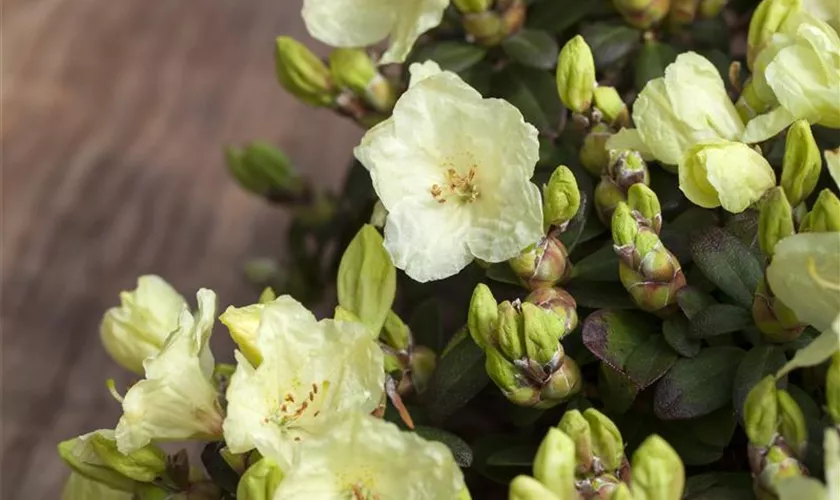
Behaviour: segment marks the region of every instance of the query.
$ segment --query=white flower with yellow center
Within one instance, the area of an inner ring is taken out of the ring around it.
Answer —
[[[420,35],[440,24],[444,12],[449,4],[449,0],[304,0],[302,15],[307,28],[311,35],[322,42],[335,47],[362,47],[374,44],[390,37],[390,46],[382,57],[380,64],[403,62],[417,39]]]
[[[714,65],[705,58],[694,52],[687,52],[679,55],[675,61],[666,68],[664,76],[648,82],[635,101],[632,114],[636,129],[624,129],[609,139],[606,146],[610,149],[634,149],[667,165],[678,165],[688,148],[700,143],[721,139],[738,140],[743,132],[744,125],[726,91],[723,80]]]
[[[372,412],[380,404],[384,390],[384,362],[381,350],[362,324],[329,320],[319,321],[299,303],[289,296],[284,296],[264,306],[260,320],[256,342],[264,360],[256,369],[240,352],[236,352],[237,366],[227,391],[227,417],[224,423],[224,435],[227,446],[233,453],[243,453],[255,448],[263,455],[281,464],[288,464],[294,461],[298,444],[323,430],[323,421],[334,415],[350,411]]]
[[[105,349],[116,362],[125,368],[137,374],[143,374],[143,361],[159,352],[166,339],[177,327],[179,315],[186,302],[182,296],[160,277],[153,275],[139,277],[136,290],[120,292],[121,306],[109,309],[103,317],[100,327],[100,336]]]
[[[502,262],[518,255],[521,250],[542,236],[542,209],[539,189],[530,181],[539,155],[536,129],[525,122],[520,112],[508,102],[498,99],[486,99],[452,72],[442,70],[433,62],[411,65],[411,85],[397,102],[392,117],[369,130],[354,151],[356,158],[369,170],[374,187],[388,214],[384,231],[384,244],[395,264],[412,278],[422,282],[444,278],[456,274],[476,258],[489,262]]]
[[[115,435],[119,451],[126,454],[143,447],[153,440],[216,439],[220,437],[223,414],[218,401],[218,393],[213,381],[214,361],[208,345],[215,317],[216,295],[212,290],[202,289],[197,292],[198,312],[194,318],[186,306],[182,309],[176,330],[168,337],[159,354],[144,361],[145,379],[132,386],[122,399],[123,414],[115,430]]]
[[[361,500],[388,499],[415,500],[453,500],[457,498],[467,498],[463,476],[448,448],[440,443],[427,441],[411,432],[400,431],[395,425],[359,412],[355,412],[331,422],[329,433],[309,440],[300,446],[300,459],[291,467],[285,470],[285,475],[274,495],[274,500],[345,499]]]

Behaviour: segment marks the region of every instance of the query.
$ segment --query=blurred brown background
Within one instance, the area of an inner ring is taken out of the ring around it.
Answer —
[[[106,390],[104,379],[129,380],[99,346],[98,322],[105,309],[118,303],[119,290],[134,288],[137,275],[157,272],[191,300],[198,287],[207,286],[218,292],[221,306],[253,302],[256,296],[242,279],[241,270],[248,257],[277,254],[283,247],[285,214],[242,192],[226,174],[220,152],[222,145],[269,138],[281,146],[304,172],[324,184],[339,185],[353,147],[362,133],[355,126],[323,110],[314,110],[296,102],[274,82],[272,55],[273,37],[284,33],[309,42],[299,16],[300,0],[2,0],[2,390],[2,499],[57,499],[67,471],[54,452],[58,441],[99,428],[114,427],[120,408]],[[214,342],[219,359],[232,358],[223,328],[216,328]]]

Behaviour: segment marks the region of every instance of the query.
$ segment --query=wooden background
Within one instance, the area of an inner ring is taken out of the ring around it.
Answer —
[[[339,185],[352,147],[362,134],[352,123],[297,103],[274,82],[272,56],[273,38],[281,33],[308,40],[299,17],[300,0],[2,0],[2,388],[2,499],[57,499],[67,471],[55,453],[55,443],[87,431],[114,426],[120,410],[105,388],[106,377],[129,380],[99,347],[98,322],[105,309],[118,303],[119,290],[133,288],[138,274],[159,273],[190,299],[201,285],[218,292],[221,306],[252,302],[256,297],[242,279],[241,266],[250,256],[275,255],[283,248],[284,214],[245,194],[228,178],[220,154],[221,146],[256,139],[275,140],[296,162],[300,169],[326,184]],[[222,328],[217,327],[214,340],[219,358],[232,357]]]

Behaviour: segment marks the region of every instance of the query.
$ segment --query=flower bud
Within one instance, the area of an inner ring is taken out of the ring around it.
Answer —
[[[771,445],[775,437],[777,429],[778,411],[776,392],[776,380],[772,375],[768,375],[750,390],[745,401],[743,410],[744,416],[744,427],[750,442],[756,447],[766,447]]]
[[[532,386],[523,380],[517,367],[500,352],[495,347],[489,346],[485,350],[486,355],[485,364],[485,368],[489,376],[507,398],[515,404],[523,406],[533,406],[538,403],[540,398],[539,389]]]
[[[795,233],[792,208],[782,188],[777,187],[770,190],[766,196],[761,207],[758,225],[758,236],[761,250],[767,257],[772,257],[774,248],[777,242]]]
[[[568,410],[564,414],[557,426],[557,428],[570,438],[574,443],[576,470],[577,474],[582,475],[589,474],[593,469],[595,457],[592,435],[589,422],[584,417],[580,411],[576,410]]]
[[[308,104],[315,106],[330,106],[338,94],[327,66],[304,45],[289,37],[281,36],[276,39],[275,61],[276,65],[276,75],[279,82],[286,90]]]
[[[507,300],[499,304],[498,310],[497,333],[498,336],[497,341],[500,352],[509,360],[519,360],[525,358],[526,355],[524,343],[524,320],[518,308],[518,303],[515,305]]]
[[[362,49],[346,48],[340,48],[332,51],[329,56],[329,67],[335,84],[350,90],[357,95],[362,97],[378,111],[386,112],[392,109],[396,99],[394,88],[377,70],[375,64],[368,54]]]
[[[840,353],[835,353],[828,368],[826,376],[826,402],[827,412],[836,426],[840,426]]]
[[[824,189],[820,193],[811,210],[804,218],[800,227],[800,232],[836,232],[840,231],[840,201],[834,193],[828,189]]]
[[[263,289],[258,299],[258,303],[265,304],[273,301],[278,297],[272,287],[268,286]]]
[[[600,86],[594,89],[593,95],[595,106],[599,109],[609,125],[621,127],[627,127],[629,124],[629,114],[627,106],[615,88],[610,86]]]
[[[126,455],[118,451],[116,443],[112,433],[96,432],[89,437],[89,445],[102,464],[129,478],[143,482],[151,482],[162,475],[166,468],[166,454],[156,446],[148,445]]]
[[[549,408],[568,400],[575,395],[580,392],[582,385],[582,376],[578,365],[570,356],[565,356],[561,365],[550,376],[548,380],[543,385],[540,395],[541,403],[535,406],[537,408]]]
[[[796,206],[808,197],[814,189],[819,179],[822,162],[820,152],[812,133],[811,128],[806,120],[799,120],[791,125],[787,133],[781,178],[780,184],[792,206]]]
[[[775,173],[767,161],[762,155],[743,143],[723,140],[712,141],[689,148],[679,165],[679,182],[680,188],[689,200],[702,208],[714,208],[720,206],[732,213],[740,213],[763,196],[765,192],[776,185]]]
[[[218,318],[228,329],[232,338],[239,349],[253,367],[257,367],[262,363],[263,357],[258,345],[258,330],[262,313],[265,308],[265,304],[259,303],[237,308],[230,305]]]
[[[529,361],[536,363],[539,367],[550,366],[555,366],[561,362],[564,352],[559,340],[564,333],[563,324],[556,315],[533,304],[525,302],[521,304],[524,327],[524,337],[526,354]]]
[[[752,311],[754,322],[761,332],[764,340],[773,343],[784,343],[792,341],[798,338],[806,326],[797,318],[796,314],[773,294],[767,285],[766,280],[762,279],[755,293]]]
[[[609,163],[610,157],[609,151],[606,146],[608,139],[613,135],[609,127],[602,123],[598,123],[587,133],[585,137],[579,153],[579,159],[582,165],[594,176],[600,176]]]
[[[437,362],[437,357],[434,351],[428,347],[415,345],[412,350],[410,358],[410,372],[411,382],[414,389],[418,394],[423,394],[427,390]]]
[[[228,466],[229,466],[240,476],[244,473],[248,466],[249,453],[237,453],[231,452],[229,448],[226,446],[219,449],[219,454]]]
[[[396,313],[391,310],[386,316],[382,331],[379,337],[385,344],[396,350],[407,350],[411,344],[411,334],[409,328]]]
[[[511,481],[509,491],[508,500],[563,500],[551,492],[548,488],[538,481],[530,476],[521,475],[516,477]]]
[[[669,13],[670,0],[613,0],[614,6],[621,14],[629,25],[638,29],[646,30],[653,26],[663,19]]]
[[[801,8],[802,0],[763,0],[758,6],[752,16],[748,31],[747,48],[747,59],[748,67],[752,70],[755,59],[759,52],[767,45],[774,34],[778,32],[786,19]]]
[[[615,181],[625,192],[634,184],[642,183],[649,186],[650,180],[649,171],[646,163],[639,152],[630,150],[624,150],[615,153],[608,164],[607,175]]]
[[[832,150],[830,149],[823,152],[827,168],[831,177],[834,181],[835,185],[840,189],[840,147],[839,147]]]
[[[634,498],[649,500],[679,500],[682,496],[685,483],[685,472],[683,464],[675,450],[663,439],[657,435],[651,435],[642,443],[633,455],[632,462],[632,489]]]
[[[637,222],[633,216],[630,207],[625,203],[621,202],[617,206],[612,216],[611,223],[611,228],[614,244],[619,250],[634,245],[636,238],[639,233],[639,227]]]
[[[453,0],[453,3],[459,11],[466,14],[483,12],[489,10],[493,4],[494,0]]]
[[[468,326],[470,334],[477,345],[483,349],[490,345],[494,345],[496,342],[494,333],[498,316],[498,305],[489,288],[484,283],[479,283],[474,290],[472,296],[469,308],[468,321]]]
[[[699,8],[700,0],[671,0],[671,3],[669,11],[669,23],[674,27],[678,27],[687,25],[693,23],[697,15],[697,12]]]
[[[735,105],[738,114],[742,121],[746,123],[756,116],[764,113],[769,110],[772,103],[768,102],[763,96],[759,86],[755,79],[751,77],[746,80],[741,91],[740,95]]]
[[[496,46],[507,36],[506,27],[501,16],[495,11],[490,10],[480,12],[465,14],[462,19],[464,29],[468,35],[468,40],[474,40],[477,44],[489,47]]]
[[[629,487],[623,483],[619,483],[613,491],[611,496],[607,500],[633,500],[634,498]]]
[[[268,143],[262,142],[254,142],[242,148],[229,147],[225,151],[226,162],[230,173],[241,187],[250,192],[276,203],[303,203],[308,195],[308,188],[302,177],[295,171],[286,155],[281,151]]]
[[[780,446],[771,446],[762,460],[762,467],[755,477],[754,489],[756,496],[761,499],[765,499],[777,498],[776,491],[776,486],[782,481],[788,478],[803,476],[804,472],[802,464],[795,458],[790,456],[786,450]]]
[[[565,165],[560,165],[555,170],[547,183],[543,188],[543,197],[544,219],[546,228],[553,226],[564,229],[568,223],[577,213],[580,207],[581,197],[574,174]]]
[[[561,101],[570,110],[577,113],[583,113],[591,107],[595,85],[595,70],[594,59],[590,48],[582,36],[577,35],[565,44],[560,52],[557,65],[556,80],[558,90]]]
[[[247,469],[240,479],[237,487],[236,496],[237,500],[270,500],[274,498],[274,493],[285,475],[277,464],[273,460],[266,458],[262,458]]]
[[[576,309],[576,303],[573,297],[564,289],[557,287],[551,288],[540,288],[533,291],[525,298],[525,302],[536,305],[546,311],[553,313],[558,319],[563,329],[563,333],[561,337],[567,335],[577,328],[578,322],[578,317]]]
[[[704,19],[709,19],[717,16],[723,9],[726,5],[728,0],[700,0],[699,10],[700,16]]]
[[[567,280],[571,273],[571,266],[568,260],[568,252],[560,240],[551,236],[541,238],[539,242],[526,248],[519,256],[509,260],[509,265],[525,287],[531,290],[544,287],[549,287]]]
[[[612,471],[618,470],[625,458],[624,453],[624,443],[620,432],[614,423],[606,416],[593,408],[589,408],[582,414],[588,423],[592,437],[593,451],[595,456],[599,461],[605,470]]]
[[[373,226],[380,229],[384,228],[387,218],[388,212],[381,200],[377,200],[373,208],[371,216],[369,223]]]
[[[635,216],[644,224],[658,234],[660,232],[662,223],[662,213],[660,204],[655,192],[642,182],[631,185],[627,193],[627,204],[630,208]]]
[[[800,460],[804,459],[807,443],[808,433],[804,415],[800,407],[787,391],[779,389],[776,394],[777,398],[779,420],[778,427],[779,434],[783,437],[787,445],[791,447],[795,454]]]
[[[575,482],[575,460],[576,446],[572,439],[561,431],[555,428],[550,428],[539,446],[533,462],[533,473],[535,478],[545,486],[560,499],[570,499],[576,497]]]
[[[123,455],[117,451],[111,430],[99,430],[58,444],[58,452],[60,456],[74,472],[86,478],[103,484],[115,490],[133,492],[136,487],[138,479],[142,481],[152,481],[165,471],[165,454],[154,446],[147,446],[128,455]],[[94,439],[99,442],[94,447]],[[126,475],[127,471],[132,476]]]
[[[618,205],[627,201],[626,191],[619,186],[614,180],[605,175],[597,185],[594,192],[594,200],[596,213],[600,221],[606,226],[610,226],[613,215]]]

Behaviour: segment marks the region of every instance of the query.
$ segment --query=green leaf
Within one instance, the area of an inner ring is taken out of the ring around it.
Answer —
[[[674,47],[668,44],[659,42],[655,40],[646,41],[644,45],[636,59],[634,80],[636,89],[641,91],[650,80],[664,76],[665,68],[676,59],[678,52]]]
[[[786,358],[782,348],[772,345],[761,345],[753,348],[745,355],[739,365],[735,374],[733,386],[733,405],[739,417],[743,419],[743,406],[748,394],[757,383],[767,375],[773,373],[785,364]]]
[[[840,349],[840,315],[838,315],[832,323],[829,328],[825,330],[807,346],[798,350],[789,362],[777,372],[776,377],[780,378],[794,369],[819,365],[826,361],[836,352]]]
[[[471,443],[474,455],[473,470],[497,483],[502,484],[506,488],[510,480],[515,476],[523,472],[520,466],[497,466],[488,464],[488,459],[493,455],[501,451],[519,446],[521,446],[522,441],[521,437],[508,434],[491,434],[483,436]]]
[[[602,70],[621,60],[635,49],[641,40],[641,32],[622,24],[597,23],[585,27],[581,33],[592,50],[597,70]]]
[[[513,60],[526,66],[544,69],[551,69],[556,65],[559,49],[555,38],[547,32],[533,29],[523,29],[502,41],[501,46],[505,53]]]
[[[572,278],[581,280],[619,282],[619,276],[618,270],[619,266],[619,261],[611,242],[609,242],[599,249],[591,253],[579,261],[575,262],[572,269]]]
[[[707,348],[701,351],[695,358],[678,360],[657,386],[654,395],[654,413],[663,420],[684,420],[706,415],[723,407],[731,401],[734,375],[745,351],[735,347],[721,346]]]
[[[458,41],[443,41],[435,42],[419,47],[412,56],[412,61],[419,62],[430,60],[437,62],[441,69],[459,73],[472,67],[484,58],[487,52],[487,49],[479,45]]]
[[[486,461],[487,465],[499,466],[531,467],[538,447],[531,445],[521,445],[498,451],[489,456]]]
[[[639,390],[632,381],[620,372],[614,369],[606,363],[600,363],[598,375],[598,392],[602,399],[606,410],[612,413],[618,414],[622,414],[629,410],[639,392]]]
[[[701,348],[701,341],[689,337],[689,322],[684,316],[674,316],[664,321],[663,326],[663,336],[670,347],[683,356],[690,358],[696,356],[699,352]]]
[[[578,307],[584,307],[594,309],[636,309],[636,306],[624,288],[620,285],[607,282],[579,281],[574,281],[565,286],[566,290],[574,297]]]
[[[648,317],[635,312],[614,310],[600,310],[588,316],[584,323],[582,331],[583,342],[590,351],[602,361],[626,376],[640,389],[647,387],[665,374],[676,361],[678,356],[667,344],[659,332],[657,325]]]
[[[555,79],[549,72],[516,64],[511,64],[497,74],[493,80],[492,89],[492,95],[503,98],[518,108],[526,120],[542,132],[554,131],[558,127],[563,110],[556,87]]]
[[[725,473],[721,472],[715,472],[689,477],[686,481],[683,500],[742,500],[748,498],[753,498],[752,479],[748,473],[740,472]]]
[[[396,270],[384,246],[382,237],[373,226],[367,224],[362,227],[346,249],[339,266],[337,282],[338,304],[358,316],[374,335],[378,335],[392,306],[396,290]]]
[[[224,459],[220,453],[221,449],[226,445],[222,442],[211,442],[206,445],[202,451],[200,458],[208,474],[215,484],[225,491],[232,494],[236,492],[240,476]]]
[[[758,210],[752,209],[748,209],[743,212],[733,215],[726,221],[725,226],[726,231],[738,238],[743,243],[749,248],[753,255],[759,262],[763,262],[764,256],[760,248],[758,237],[758,224],[759,214]]]
[[[714,304],[705,308],[698,313],[690,320],[689,329],[689,336],[694,339],[704,339],[738,331],[754,323],[751,312],[740,307],[728,304]]]
[[[492,64],[486,60],[482,60],[468,68],[458,72],[459,76],[468,84],[484,96],[490,95],[492,76],[493,78],[494,70]]]
[[[488,278],[498,282],[519,286],[521,283],[519,279],[506,260],[505,262],[491,264],[486,270],[486,275]]]
[[[440,357],[426,396],[425,403],[430,419],[435,422],[440,422],[465,405],[483,389],[489,381],[484,365],[485,359],[484,352],[475,344],[470,336],[461,336],[460,341],[448,347]]]
[[[690,240],[693,233],[708,227],[717,225],[719,221],[717,214],[712,210],[705,209],[698,207],[692,207],[682,213],[673,220],[664,224],[660,236],[663,243],[677,258],[683,268],[693,261],[690,250]]]
[[[717,303],[713,297],[707,293],[691,286],[685,286],[677,292],[677,301],[680,308],[689,320],[691,319],[701,311],[712,305]]]
[[[585,1],[573,0],[551,0],[537,3],[528,11],[527,26],[531,28],[544,30],[559,35],[577,23],[589,14],[612,8],[608,3],[598,0]]]
[[[753,295],[763,275],[761,266],[747,246],[737,238],[721,228],[709,227],[697,233],[691,242],[691,253],[696,265],[701,269],[705,276],[721,290],[743,307],[748,309],[752,307]]]
[[[470,467],[473,461],[473,452],[469,445],[462,439],[456,435],[438,428],[422,426],[417,426],[414,430],[415,433],[426,439],[440,442],[447,446],[451,451],[459,467]]]

